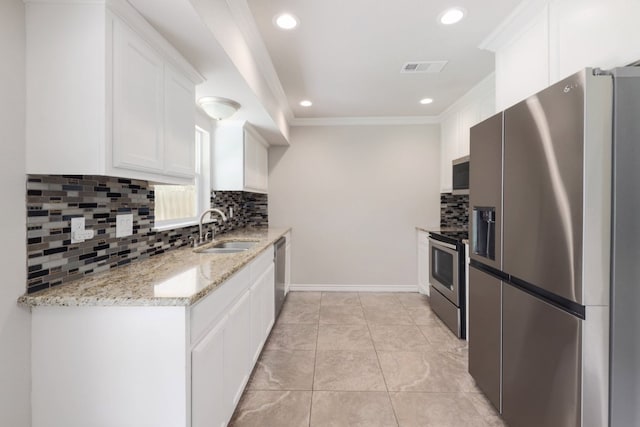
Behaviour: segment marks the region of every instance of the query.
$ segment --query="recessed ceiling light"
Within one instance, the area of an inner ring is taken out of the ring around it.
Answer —
[[[304,100],[299,103],[299,104],[304,107],[308,107],[312,106],[312,102],[308,100]]]
[[[275,16],[274,21],[275,25],[280,28],[285,30],[289,30],[297,27],[299,22],[297,18],[293,15],[289,13],[282,13]]]
[[[459,7],[455,7],[446,10],[439,15],[439,22],[445,25],[449,25],[454,24],[462,20],[465,15],[465,10]]]
[[[419,101],[421,105],[425,105],[430,104],[434,101],[433,100],[432,98],[424,98]]]

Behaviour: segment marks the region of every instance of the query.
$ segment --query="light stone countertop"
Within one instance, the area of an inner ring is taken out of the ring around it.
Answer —
[[[290,228],[265,228],[240,229],[216,236],[215,243],[231,240],[257,241],[256,245],[247,251],[229,254],[218,254],[196,253],[191,247],[187,246],[164,253],[127,266],[117,268],[62,285],[31,294],[25,294],[18,299],[19,304],[30,307],[37,306],[187,306],[193,304],[214,290],[236,272],[245,266],[271,245],[288,232]]]

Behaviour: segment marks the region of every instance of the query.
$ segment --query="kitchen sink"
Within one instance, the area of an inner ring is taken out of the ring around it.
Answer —
[[[202,249],[196,249],[195,251],[199,253],[236,253],[243,252],[253,247],[258,241],[223,241],[207,247]]]

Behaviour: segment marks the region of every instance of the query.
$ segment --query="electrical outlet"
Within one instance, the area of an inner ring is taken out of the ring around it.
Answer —
[[[76,217],[71,219],[71,243],[79,243],[85,240],[81,235],[85,230],[85,217]]]
[[[121,214],[116,216],[116,237],[125,237],[129,236],[133,234],[133,214]]]

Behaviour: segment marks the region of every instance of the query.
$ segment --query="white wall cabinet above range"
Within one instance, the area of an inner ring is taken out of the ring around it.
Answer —
[[[124,0],[111,0],[90,2],[71,0],[63,2],[27,0],[27,173],[42,174],[85,174],[108,175],[172,183],[190,182],[195,174],[195,84],[202,82],[202,76]]]
[[[229,122],[227,123],[219,123],[215,130],[215,134],[213,147],[212,188],[216,191],[244,191],[262,193],[268,193],[268,143],[248,122]]]
[[[495,108],[495,100],[493,74],[477,85],[455,103],[445,114],[441,123],[441,163],[440,192],[452,192],[452,160],[469,155],[470,128],[476,124],[494,114]]]

